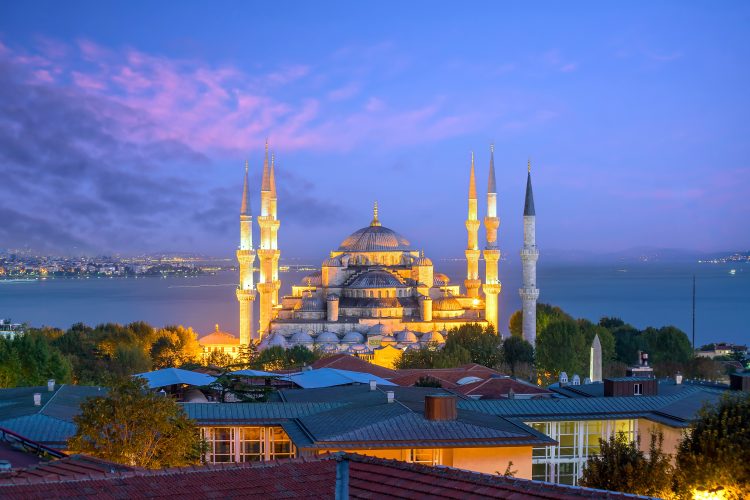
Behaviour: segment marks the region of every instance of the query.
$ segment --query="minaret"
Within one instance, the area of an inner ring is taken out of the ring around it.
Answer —
[[[485,319],[494,326],[495,332],[499,335],[498,304],[498,296],[501,290],[501,285],[498,275],[498,262],[501,255],[497,245],[497,233],[500,223],[497,213],[497,199],[494,163],[494,145],[490,146],[491,151],[488,182],[487,199],[487,215],[484,220],[486,232],[486,246],[483,253],[485,261],[485,281],[483,288],[485,295]]]
[[[521,251],[521,257],[523,269],[523,286],[519,291],[522,301],[523,321],[522,326],[523,338],[534,347],[536,338],[536,303],[540,292],[536,286],[536,264],[539,254],[535,241],[535,212],[530,172],[531,167],[529,160],[528,167],[527,181],[524,210],[524,245]]]
[[[478,248],[478,230],[480,223],[478,216],[474,162],[474,155],[472,151],[469,189],[468,212],[468,217],[465,223],[468,235],[468,239],[467,248],[465,254],[467,261],[467,275],[464,282],[467,296],[474,298],[478,297],[479,288],[481,285],[478,272],[478,262],[480,252]]]
[[[275,180],[274,160],[273,156],[270,168],[268,158],[268,141],[266,141],[261,190],[261,215],[258,219],[260,230],[261,240],[258,255],[260,262],[260,274],[257,288],[260,295],[260,309],[259,332],[261,337],[268,332],[270,322],[274,319],[274,308],[278,301],[278,291],[280,287],[280,282],[278,278],[278,264],[280,253],[277,242],[277,234],[280,223],[277,219],[277,200]]]
[[[240,345],[249,345],[251,339],[256,341],[259,335],[253,333],[253,308],[256,295],[253,282],[253,266],[256,256],[252,240],[252,213],[248,187],[248,164],[246,160],[244,182],[240,214],[240,246],[236,253],[239,264],[239,285],[236,292],[240,310]]]

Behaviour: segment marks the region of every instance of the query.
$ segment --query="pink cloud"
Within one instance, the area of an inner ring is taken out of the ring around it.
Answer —
[[[205,154],[222,151],[242,152],[261,145],[267,135],[278,149],[320,149],[347,150],[375,137],[385,144],[419,143],[462,134],[480,125],[474,112],[448,111],[444,99],[426,97],[420,105],[391,107],[377,97],[357,98],[361,88],[359,82],[337,79],[334,73],[302,64],[292,64],[257,72],[249,72],[230,65],[213,65],[197,60],[177,59],[150,54],[134,49],[112,50],[89,40],[79,40],[74,47],[55,46],[54,41],[45,40],[45,53],[55,53],[55,63],[43,55],[18,51],[0,46],[0,53],[9,50],[14,61],[29,71],[37,83],[66,86],[115,104],[108,109],[128,109],[106,117],[128,141],[178,140]],[[282,97],[277,87],[295,85],[302,90],[291,93],[296,98]],[[335,80],[338,86],[329,91],[320,86]],[[334,57],[346,57],[343,52]]]

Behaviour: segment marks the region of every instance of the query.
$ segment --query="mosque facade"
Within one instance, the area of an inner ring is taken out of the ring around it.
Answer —
[[[443,344],[448,331],[464,324],[491,326],[498,332],[498,298],[502,288],[498,271],[500,256],[497,240],[499,225],[493,147],[491,151],[487,187],[487,212],[480,221],[478,210],[475,166],[472,154],[469,176],[467,220],[466,273],[463,283],[452,283],[446,275],[436,270],[433,261],[403,235],[383,224],[376,201],[371,222],[344,238],[322,263],[320,269],[292,286],[290,295],[280,296],[278,232],[277,198],[274,155],[270,159],[266,143],[261,186],[260,243],[258,250],[253,247],[251,210],[246,166],[240,217],[240,245],[237,252],[241,279],[237,291],[240,313],[240,343],[258,342],[260,350],[272,346],[289,347],[298,345],[330,352],[347,352],[365,357],[392,356],[406,349]],[[479,250],[479,229],[484,222],[486,246]],[[256,255],[259,261],[259,283],[253,283],[253,268]],[[260,303],[257,327],[253,316],[253,304],[257,297]],[[483,280],[479,272],[479,255],[484,257],[485,269]],[[527,186],[527,205],[531,189],[530,176]],[[524,275],[530,262],[524,258]],[[524,282],[524,291],[531,286]]]

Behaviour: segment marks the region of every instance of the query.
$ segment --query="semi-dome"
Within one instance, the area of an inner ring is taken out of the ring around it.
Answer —
[[[312,273],[305,276],[302,280],[302,284],[306,286],[313,286],[318,287],[322,286],[322,275],[321,271],[317,271]]]
[[[402,287],[404,286],[399,279],[389,272],[381,270],[373,270],[361,274],[354,279],[349,286],[351,288],[385,288]]]
[[[444,296],[433,301],[433,310],[438,311],[459,311],[464,309],[461,305],[459,301],[453,297],[449,296]]]
[[[313,340],[311,336],[307,332],[300,331],[293,334],[291,338],[291,344],[312,344]]]
[[[354,331],[350,331],[345,335],[341,341],[342,343],[353,344],[360,344],[364,342],[364,337],[361,333]]]
[[[323,266],[334,267],[341,267],[342,265],[341,259],[337,257],[332,257],[327,259],[323,262]]]
[[[323,301],[316,296],[306,296],[296,305],[295,309],[302,311],[319,311],[323,309]]]
[[[315,342],[319,344],[326,343],[334,343],[338,344],[339,340],[338,336],[334,333],[329,331],[323,331],[316,337]]]

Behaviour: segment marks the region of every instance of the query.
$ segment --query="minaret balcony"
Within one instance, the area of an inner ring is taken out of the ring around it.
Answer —
[[[539,296],[539,289],[533,288],[519,288],[519,294],[524,301],[531,300],[537,300]]]
[[[236,294],[238,301],[254,301],[256,297],[256,291],[251,289],[246,289],[236,288]]]
[[[501,293],[502,286],[500,282],[498,281],[491,283],[485,283],[482,287],[485,295],[497,295]]]
[[[251,263],[254,261],[256,253],[254,249],[245,249],[247,250],[238,249],[236,252],[237,259],[241,262],[247,262]]]
[[[522,260],[534,260],[538,259],[539,253],[538,249],[534,246],[532,247],[526,247],[522,249],[520,253]]]
[[[483,251],[483,253],[485,261],[496,262],[500,259],[500,250],[496,248],[488,248]]]
[[[465,221],[465,223],[467,231],[473,232],[477,232],[479,228],[480,224],[480,221],[475,219],[469,219]]]
[[[485,217],[484,222],[487,232],[495,232],[499,229],[500,222],[499,218],[495,217]]]

